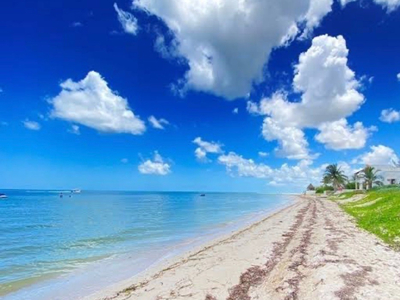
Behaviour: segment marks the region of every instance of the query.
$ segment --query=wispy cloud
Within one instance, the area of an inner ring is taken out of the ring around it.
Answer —
[[[27,119],[28,120],[22,121],[22,122],[25,127],[26,128],[30,130],[32,130],[37,131],[41,129],[41,125],[37,122],[35,121],[31,121]]]
[[[118,17],[118,21],[119,21],[124,31],[125,32],[129,34],[136,35],[139,29],[138,23],[136,18],[130,13],[120,9],[116,3],[114,3],[114,8],[117,13]]]
[[[72,125],[68,132],[72,133],[73,134],[78,135],[82,134],[80,132],[80,127],[77,125]]]
[[[77,21],[75,23],[74,21],[71,25],[71,27],[78,28],[78,27],[82,27],[83,25],[81,22]]]
[[[153,128],[164,130],[165,129],[164,125],[168,125],[171,124],[167,120],[162,118],[158,119],[156,117],[152,116],[151,115],[148,119],[149,123],[151,124]]]

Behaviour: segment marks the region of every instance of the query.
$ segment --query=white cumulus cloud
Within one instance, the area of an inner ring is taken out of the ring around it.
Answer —
[[[285,157],[289,159],[306,159],[310,158],[309,150],[308,147],[309,145],[306,139],[304,132],[300,129],[294,126],[287,126],[278,122],[272,118],[268,117],[264,119],[262,129],[262,133],[264,137],[267,141],[272,141],[277,140],[279,146],[275,150],[276,154],[281,157]]]
[[[168,125],[170,124],[169,121],[166,120],[162,118],[158,119],[156,117],[152,116],[151,115],[148,119],[149,123],[153,126],[153,128],[164,130],[165,129],[164,125]]]
[[[114,8],[117,13],[118,17],[118,21],[119,21],[124,31],[125,32],[129,34],[136,35],[139,29],[137,20],[131,13],[124,11],[118,7],[118,6],[115,2],[114,4]]]
[[[149,159],[140,164],[138,167],[139,172],[143,174],[150,175],[161,175],[163,176],[169,174],[171,171],[171,167],[169,163],[165,162],[161,155],[156,151],[154,154],[154,156],[153,160]]]
[[[295,75],[293,81],[293,87],[297,92],[301,93],[301,102],[289,102],[287,99],[287,94],[283,92],[277,92],[271,98],[262,100],[260,107],[262,113],[270,115],[276,120],[283,124],[287,124],[291,126],[314,128],[325,122],[332,122],[351,115],[360,108],[365,99],[363,95],[357,91],[359,84],[355,78],[355,74],[348,66],[348,50],[346,46],[346,42],[342,36],[335,37],[331,37],[327,35],[322,35],[313,39],[311,47],[305,52],[300,55],[299,62],[295,68]]]
[[[381,122],[392,123],[400,121],[400,112],[391,108],[389,109],[382,110],[380,118]]]
[[[305,37],[311,33],[312,29],[313,29],[319,25],[324,16],[331,12],[332,8],[333,0],[311,0],[309,9],[305,16],[306,26],[307,24],[306,29],[303,33],[302,37]]]
[[[181,82],[181,90],[194,90],[208,92],[229,99],[233,99],[246,96],[251,90],[253,83],[259,83],[263,78],[263,68],[267,61],[272,50],[286,43],[299,33],[299,23],[305,23],[308,31],[319,24],[320,20],[330,11],[331,0],[204,0],[200,1],[178,0],[133,0],[133,7],[158,17],[168,28],[173,35],[172,50],[166,53],[172,53],[179,59],[184,58],[189,68]]]
[[[365,128],[361,122],[356,122],[353,126],[349,125],[346,119],[340,119],[339,121],[324,123],[319,127],[320,132],[315,136],[316,140],[321,143],[325,145],[326,148],[335,150],[356,149],[360,149],[364,147],[369,136],[371,132],[376,130],[376,127]]]
[[[193,140],[194,144],[198,145],[198,148],[196,148],[195,153],[196,158],[200,161],[204,162],[208,162],[209,160],[207,156],[208,153],[216,154],[224,152],[222,150],[222,144],[215,142],[209,142],[205,141],[200,137],[198,137]]]
[[[359,164],[370,165],[385,165],[389,164],[393,161],[398,161],[399,159],[394,150],[393,149],[383,145],[380,145],[376,146],[371,146],[370,151],[363,154],[353,160],[353,163]]]
[[[35,121],[26,120],[22,122],[25,127],[26,128],[30,130],[32,130],[37,131],[41,129],[41,125],[37,122]]]
[[[225,165],[230,172],[235,170],[239,176],[245,177],[266,178],[270,178],[273,172],[272,168],[267,165],[263,164],[259,164],[255,163],[252,159],[246,159],[239,155],[233,152],[229,152],[228,154],[219,156],[218,161],[221,164]]]
[[[311,47],[299,56],[299,62],[295,67],[293,83],[293,89],[300,94],[300,101],[292,102],[288,100],[288,93],[284,91],[277,91],[269,98],[262,99],[259,105],[253,102],[247,102],[247,109],[251,114],[267,116],[264,121],[262,134],[267,141],[277,140],[279,147],[276,149],[277,153],[290,159],[308,159],[316,156],[309,154],[308,144],[303,129],[310,128],[322,130],[316,139],[325,144],[329,148],[336,150],[345,149],[357,149],[364,145],[371,129],[365,129],[361,123],[357,123],[351,128],[345,119],[359,109],[366,99],[358,90],[360,84],[355,77],[355,73],[348,67],[348,51],[345,40],[342,36],[334,37],[324,35],[313,38]],[[333,140],[325,133],[340,130],[349,136],[353,136],[357,133],[361,133],[353,143],[340,144],[339,139]]]
[[[287,164],[283,164],[280,168],[273,168],[268,165],[261,163],[257,163],[251,159],[247,159],[233,152],[228,152],[230,153],[219,156],[218,161],[221,164],[225,166],[230,174],[242,177],[250,177],[264,179],[271,185],[291,184],[295,186],[304,186],[309,183],[319,184],[326,166],[325,164],[318,167],[312,167],[312,161],[308,160],[301,160],[296,164],[291,166]]]
[[[261,109],[257,103],[252,101],[247,101],[247,105],[246,108],[249,113],[253,115],[263,115],[263,111],[262,113]]]
[[[83,80],[75,82],[71,79],[66,80],[60,85],[62,90],[57,96],[50,100],[53,107],[51,113],[51,117],[61,119],[83,125],[97,130],[101,132],[112,133],[127,133],[135,135],[139,135],[144,133],[146,129],[144,122],[137,116],[133,112],[129,107],[127,100],[119,95],[108,87],[108,83],[103,79],[99,73],[91,70]]]

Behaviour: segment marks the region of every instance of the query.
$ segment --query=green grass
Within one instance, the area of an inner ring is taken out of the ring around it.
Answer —
[[[383,241],[397,249],[400,249],[400,188],[398,187],[390,188],[379,188],[369,191],[363,199],[354,202],[341,204],[342,208],[356,219],[358,226],[380,237]],[[345,195],[344,197],[350,198],[350,195]],[[343,197],[335,200],[345,199]]]
[[[350,198],[357,194],[361,194],[365,193],[363,191],[355,190],[356,191],[346,192],[339,195],[333,195],[328,199],[333,200],[345,200]]]

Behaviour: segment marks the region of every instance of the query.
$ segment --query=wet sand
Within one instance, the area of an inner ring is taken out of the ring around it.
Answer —
[[[135,299],[154,300],[196,299],[200,300],[303,299],[400,299],[400,254],[391,249],[374,236],[357,228],[353,220],[333,202],[323,199],[310,197],[301,198],[292,205],[248,227],[229,236],[219,239],[147,271],[141,275],[85,298],[92,300],[96,299],[131,300]]]

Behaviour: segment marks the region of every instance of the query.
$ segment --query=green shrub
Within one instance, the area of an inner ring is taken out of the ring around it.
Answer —
[[[335,189],[331,186],[321,186],[316,188],[316,192],[317,194],[321,194],[325,192],[326,191],[332,191]]]
[[[377,186],[371,189],[371,191],[379,191],[383,192],[388,191],[400,191],[400,185],[388,185],[386,186]]]
[[[345,189],[355,190],[356,188],[356,183],[354,182],[349,182],[345,185]]]

